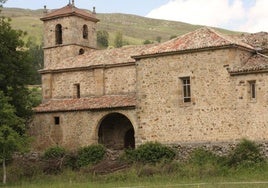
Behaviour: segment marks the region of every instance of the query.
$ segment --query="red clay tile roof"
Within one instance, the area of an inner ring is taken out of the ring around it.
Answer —
[[[260,32],[256,33],[244,33],[240,35],[237,36],[237,35],[231,37],[238,38],[243,42],[248,44],[260,50],[268,49],[268,33],[266,32]]]
[[[267,73],[268,69],[268,56],[266,56],[262,54],[257,53],[248,59],[246,63],[243,65],[238,67],[234,67],[229,70],[229,73],[232,74],[247,74],[252,73],[266,71]]]
[[[107,96],[95,97],[88,98],[70,99],[58,99],[50,100],[47,102],[43,103],[34,109],[35,113],[49,112],[53,112],[72,111],[95,110],[104,109],[116,108],[129,107],[135,107],[136,103],[136,99],[135,95],[110,95],[112,96],[105,95]]]
[[[82,55],[80,55],[68,58],[61,63],[63,64],[55,64],[51,67],[49,68],[54,69],[75,68],[80,67],[89,67],[95,65],[107,65],[125,63],[131,63],[136,61],[131,56],[137,55],[141,53],[144,50],[150,47],[152,47],[152,45],[141,45],[137,46],[131,45],[129,46],[125,46],[121,48],[117,48],[101,50],[92,50]]]
[[[203,27],[194,31],[178,37],[166,42],[162,43],[158,45],[148,49],[143,52],[140,57],[148,55],[155,55],[163,53],[167,53],[172,52],[189,50],[200,49],[215,47],[221,47],[233,45],[239,46],[250,49],[253,49],[253,47],[247,44],[229,37],[227,35],[221,34],[216,31],[213,29],[207,27]],[[135,57],[133,58],[139,58],[139,56]]]
[[[68,5],[64,7],[51,12],[47,14],[43,17],[41,19],[42,21],[49,20],[66,16],[71,16],[75,15],[79,17],[81,17],[85,19],[90,20],[94,22],[98,22],[99,21],[94,14],[91,13],[77,8],[71,4],[68,4]]]

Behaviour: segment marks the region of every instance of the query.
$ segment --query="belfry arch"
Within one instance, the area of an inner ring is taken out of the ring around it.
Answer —
[[[101,121],[99,125],[98,134],[98,140],[99,144],[103,144],[106,147],[110,149],[114,149],[119,150],[127,148],[135,148],[135,136],[134,138],[135,133],[134,128],[131,122],[125,115],[118,113],[112,113],[107,115],[101,120]]]

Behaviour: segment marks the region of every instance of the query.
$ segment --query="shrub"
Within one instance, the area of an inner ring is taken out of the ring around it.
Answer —
[[[217,164],[218,160],[218,156],[217,156],[212,152],[208,150],[202,148],[198,148],[194,150],[190,155],[190,157],[189,162],[196,166],[200,166],[200,167],[210,163],[211,164]]]
[[[20,159],[15,161],[14,161],[8,166],[7,170],[9,175],[7,177],[10,182],[17,182],[23,180],[29,180],[33,179],[37,176],[41,174],[42,174],[42,169],[43,163],[40,161],[33,161],[25,159]]]
[[[149,142],[140,146],[135,150],[126,150],[126,153],[127,159],[131,159],[129,160],[145,163],[158,163],[162,161],[170,161],[174,159],[176,154],[175,155],[175,151],[169,147],[168,147],[156,142]]]
[[[156,175],[156,174],[160,174],[161,170],[162,169],[157,168],[156,166],[148,165],[144,165],[138,172],[138,177],[148,177]]]
[[[191,153],[189,158],[185,173],[188,174],[189,177],[194,176],[201,177],[199,178],[206,177],[216,176],[220,174],[222,175],[225,173],[225,169],[223,168],[223,164],[225,163],[222,162],[223,158],[219,156],[218,156],[211,151],[207,150],[203,148],[197,148]]]
[[[251,141],[244,139],[239,143],[238,143],[234,149],[230,154],[228,157],[228,165],[232,167],[242,166],[247,167],[264,162],[264,157],[261,152],[259,145],[258,145],[252,141]]]
[[[44,156],[43,154],[44,159],[59,159],[64,157],[66,153],[66,150],[64,148],[57,146],[49,148],[44,152]]]
[[[44,152],[43,158],[45,163],[44,167],[43,172],[47,174],[57,174],[61,172],[62,172],[63,169],[62,169],[64,161],[64,158],[66,154],[66,150],[64,148],[57,146],[49,148]]]
[[[65,165],[68,167],[69,167],[73,170],[78,170],[79,168],[78,163],[77,165],[78,156],[77,151],[75,151],[67,153],[65,161]]]
[[[78,154],[77,163],[79,167],[85,166],[96,163],[100,161],[104,158],[105,152],[106,152],[104,146],[100,145],[90,145],[92,146],[87,146],[79,149],[78,152]]]

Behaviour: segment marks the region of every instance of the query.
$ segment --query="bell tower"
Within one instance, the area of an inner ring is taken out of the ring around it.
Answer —
[[[64,67],[64,59],[82,54],[89,50],[97,48],[96,29],[96,25],[99,20],[96,17],[95,8],[92,13],[81,9],[76,8],[74,4],[74,0],[71,1],[69,0],[69,4],[64,7],[48,13],[45,6],[44,9],[44,15],[41,19],[44,24],[44,69],[48,69],[52,70]]]

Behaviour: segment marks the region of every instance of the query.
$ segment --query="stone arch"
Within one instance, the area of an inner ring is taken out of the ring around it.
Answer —
[[[98,142],[106,147],[110,149],[114,149],[119,150],[126,148],[135,148],[135,136],[134,138],[135,133],[134,128],[130,120],[124,115],[120,113],[111,113],[103,117],[99,125],[98,132]]]
[[[88,26],[87,25],[83,25],[83,39],[88,39]]]
[[[55,30],[55,36],[56,44],[62,44],[63,40],[62,39],[62,25],[61,24],[57,24]]]

